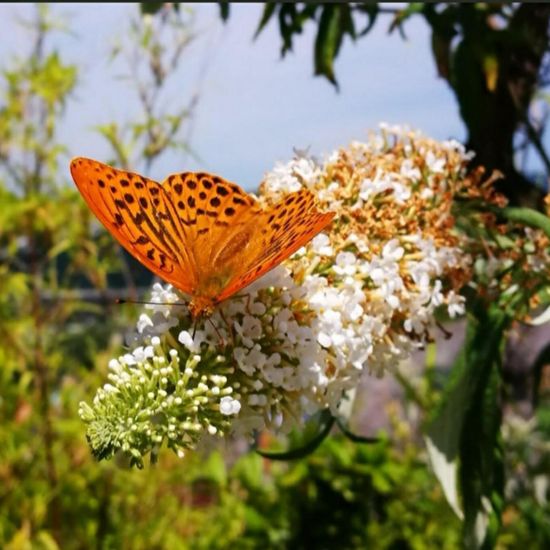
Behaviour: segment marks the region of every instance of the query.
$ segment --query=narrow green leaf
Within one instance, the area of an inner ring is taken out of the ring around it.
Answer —
[[[421,2],[411,2],[405,8],[401,10],[395,15],[393,20],[389,28],[389,33],[393,32],[396,28],[401,29],[401,26],[404,22],[407,19],[411,16],[418,13],[422,13],[425,8],[425,3]]]
[[[361,37],[367,34],[371,30],[374,25],[379,12],[379,7],[377,2],[365,2],[354,7],[356,10],[367,15],[367,23],[364,29],[363,29],[355,36]]]
[[[358,443],[366,443],[368,444],[377,443],[381,440],[377,439],[379,438],[362,436],[354,433],[349,430],[339,418],[335,418],[335,422],[338,427],[347,438],[353,442]]]
[[[142,15],[154,15],[160,11],[166,4],[165,2],[140,2],[140,8]]]
[[[444,422],[433,426],[429,434],[424,438],[431,466],[440,484],[446,499],[448,503],[457,516],[462,520],[464,516],[461,506],[457,483],[458,471],[458,454],[455,450],[450,453],[450,449],[454,448],[452,437],[447,443],[444,439],[446,434],[444,430]]]
[[[494,366],[481,379],[471,407],[465,419],[460,446],[460,468],[459,475],[464,511],[464,536],[466,546],[476,548],[493,548],[501,523],[500,518],[503,504],[504,476],[500,433],[501,419],[500,398],[501,380],[499,370]],[[495,356],[498,356],[498,349],[494,349]]]
[[[221,487],[225,486],[227,482],[227,469],[222,455],[218,452],[215,452],[210,454],[206,460],[202,463],[200,477],[214,482]]]
[[[266,2],[258,27],[254,35],[254,39],[256,39],[267,24],[271,18],[275,11],[277,7],[277,2]]]
[[[470,320],[463,350],[453,368],[453,374],[439,408],[427,431],[427,446],[434,472],[441,484],[448,502],[459,517],[464,516],[465,539],[472,547],[481,548],[485,541],[492,540],[498,530],[503,487],[502,478],[502,464],[499,435],[500,419],[499,391],[501,385],[498,367],[505,330],[510,321],[505,312],[492,305],[488,311],[479,306],[475,309],[476,317]],[[461,502],[457,488],[460,488]]]
[[[325,410],[320,413],[308,421],[304,430],[300,435],[296,437],[297,443],[287,450],[282,452],[273,452],[256,449],[256,452],[265,458],[284,461],[300,459],[305,457],[312,453],[322,442],[328,435],[334,423],[334,419],[329,410]],[[310,435],[312,431],[315,435]]]
[[[218,3],[220,10],[220,16],[223,22],[227,21],[229,17],[230,13],[230,3],[227,1],[220,1],[222,2],[218,2]]]
[[[550,238],[550,218],[544,214],[533,209],[522,207],[514,207],[494,208],[491,209],[496,213],[501,215],[511,221],[518,222],[531,227],[540,228]]]
[[[341,25],[343,34],[348,34],[355,41],[356,35],[355,26],[351,10],[349,4],[342,4],[340,7],[341,14],[340,15],[341,21]]]
[[[287,52],[292,50],[292,34],[301,32],[301,28],[297,26],[296,20],[297,18],[296,5],[292,3],[288,3],[280,5],[278,16],[279,22],[279,29],[283,44],[281,50],[281,55],[284,56]]]
[[[333,61],[337,54],[342,37],[343,31],[341,24],[341,5],[331,4],[324,5],[320,20],[315,43],[315,75],[323,75],[332,83],[337,87],[337,82],[335,78],[333,67]]]

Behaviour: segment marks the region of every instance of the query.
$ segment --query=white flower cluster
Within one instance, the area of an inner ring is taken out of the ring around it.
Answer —
[[[82,403],[81,415],[93,433],[91,444],[106,455],[120,448],[136,457],[166,442],[179,453],[195,445],[201,434],[225,435],[230,432],[252,436],[256,430],[267,428],[285,431],[299,424],[305,415],[329,408],[335,412],[345,393],[354,388],[365,371],[380,375],[425,342],[434,326],[436,309],[443,305],[451,317],[464,313],[464,300],[444,282],[447,273],[470,262],[458,247],[440,245],[427,233],[400,232],[373,248],[367,233],[333,231],[320,234],[286,264],[279,266],[242,291],[243,296],[228,299],[212,317],[193,326],[183,299],[171,286],[154,285],[150,310],[138,319],[135,351],[110,362],[110,383],[99,391],[91,407]],[[322,165],[304,156],[277,166],[264,180],[260,194],[270,197],[307,186],[317,193],[322,207],[338,208],[334,227],[341,227],[345,219],[360,214],[367,201],[391,202],[399,212],[406,212],[420,192],[427,201],[436,192],[434,174],[440,177],[447,171],[446,150],[466,156],[457,145],[448,144],[438,150],[427,150],[425,174],[406,156],[392,173],[378,168],[373,177],[360,179],[346,196],[341,180],[331,179],[341,155],[334,152]],[[345,153],[352,157],[389,155],[387,129],[382,139],[378,136],[363,144],[354,143]],[[412,152],[415,136],[408,132],[406,145]],[[104,434],[111,428],[109,439]]]

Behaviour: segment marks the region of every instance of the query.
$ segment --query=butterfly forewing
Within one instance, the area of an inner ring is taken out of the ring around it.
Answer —
[[[233,276],[237,265],[242,265],[250,252],[248,248],[252,234],[248,227],[249,221],[262,211],[256,200],[245,192],[237,185],[217,176],[204,173],[187,173],[169,175],[162,185],[177,211],[194,258],[197,264],[197,270],[199,279],[197,293],[213,296],[221,291],[225,285]]]
[[[308,242],[328,225],[334,216],[334,212],[322,213],[316,209],[314,197],[308,190],[301,190],[291,194],[268,210],[263,212],[249,223],[254,227],[254,234],[250,248],[252,253],[240,266],[239,270],[220,294],[216,297],[216,301],[220,302],[237,292],[282,262]]]
[[[133,173],[116,169],[91,159],[77,158],[71,162],[71,173],[76,184],[92,211],[105,226],[132,255],[152,271],[184,292],[191,293],[198,283],[195,264],[185,244],[186,239],[182,225],[169,198],[158,183]]]
[[[201,240],[210,242],[215,241],[216,236],[225,232],[232,226],[243,221],[243,215],[248,215],[261,210],[255,200],[237,185],[217,176],[204,173],[186,172],[169,176],[161,185],[167,193],[176,209],[191,243]]]

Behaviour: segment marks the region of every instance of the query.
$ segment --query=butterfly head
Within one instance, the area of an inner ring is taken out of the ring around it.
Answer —
[[[209,317],[213,314],[215,305],[212,299],[206,296],[198,296],[193,298],[189,304],[189,311],[193,319],[196,320],[201,318],[205,319]]]

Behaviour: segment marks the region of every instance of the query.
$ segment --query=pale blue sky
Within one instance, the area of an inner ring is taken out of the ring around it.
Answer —
[[[198,162],[182,154],[168,154],[155,163],[149,176],[160,180],[169,172],[204,169],[238,182],[251,191],[276,161],[290,159],[293,147],[309,149],[318,156],[356,139],[361,139],[381,121],[411,125],[436,138],[465,138],[453,94],[445,82],[437,77],[431,54],[428,28],[420,18],[413,18],[406,27],[408,40],[404,41],[397,33],[387,35],[389,18],[381,17],[372,33],[355,43],[345,40],[336,63],[336,71],[340,86],[339,94],[325,79],[313,78],[312,49],[313,25],[306,26],[304,34],[296,39],[294,51],[281,61],[277,27],[269,25],[256,42],[251,41],[263,6],[256,4],[233,4],[228,24],[221,24],[217,4],[195,4],[196,26],[201,35],[189,50],[175,79],[179,87],[171,89],[172,99],[187,97],[199,87],[200,98],[191,135],[191,145],[202,160]],[[136,104],[122,83],[116,80],[117,67],[108,63],[108,55],[116,36],[122,36],[130,16],[138,11],[137,4],[57,4],[52,10],[66,16],[75,35],[58,37],[56,44],[69,61],[77,63],[81,70],[80,85],[68,107],[61,133],[72,154],[104,159],[108,156],[107,146],[92,129],[92,125],[113,120],[125,120],[135,115]],[[9,26],[9,40],[0,45],[0,64],[4,63],[9,52],[25,52],[29,46],[24,31],[13,24],[15,17],[32,14],[32,5],[0,5],[1,26]]]

